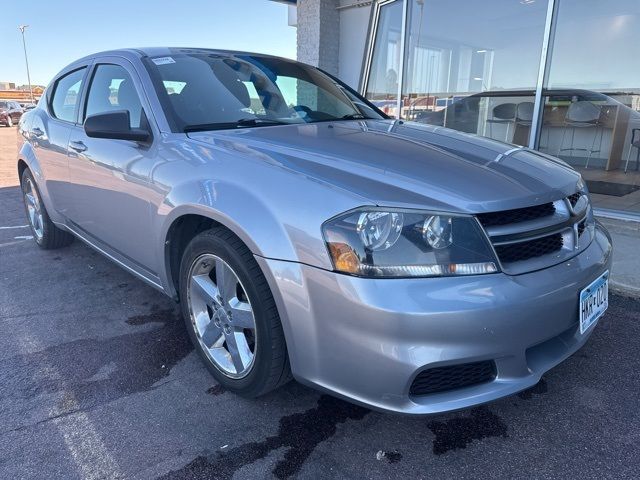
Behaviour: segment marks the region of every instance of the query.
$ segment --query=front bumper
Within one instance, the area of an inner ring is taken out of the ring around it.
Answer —
[[[298,380],[375,409],[412,414],[427,414],[459,409],[497,399],[535,385],[543,374],[579,349],[587,340],[594,327],[581,336],[578,324],[578,297],[581,290],[611,266],[612,246],[607,232],[598,224],[592,244],[579,255],[559,265],[535,272],[514,276],[500,274],[466,277],[407,279],[367,279],[348,276],[296,263],[257,258],[269,282],[281,316],[294,377]],[[487,383],[428,395],[413,396],[408,392],[416,375],[427,368],[469,363],[492,359],[496,366],[496,379]]]

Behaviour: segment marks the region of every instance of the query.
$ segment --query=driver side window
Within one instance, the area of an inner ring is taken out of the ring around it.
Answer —
[[[100,64],[95,69],[89,89],[84,118],[97,114],[125,110],[129,111],[131,128],[140,128],[143,121],[143,112],[141,103],[133,81],[130,75],[122,66],[110,64]]]
[[[275,83],[276,83],[288,107],[298,106],[297,110],[308,110],[313,112],[318,111],[335,118],[339,118],[353,113],[353,107],[346,98],[342,99],[334,95],[330,94],[319,85],[297,78],[279,75]]]

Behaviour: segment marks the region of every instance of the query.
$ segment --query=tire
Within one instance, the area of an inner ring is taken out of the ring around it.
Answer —
[[[7,127],[12,127],[13,125],[13,121],[10,115],[8,115],[7,118]]]
[[[21,185],[27,218],[35,241],[40,248],[45,249],[55,249],[67,246],[73,242],[74,238],[71,234],[57,227],[51,220],[42,201],[39,190],[32,174],[26,167],[21,176]]]
[[[223,388],[248,398],[258,397],[288,382],[292,378],[283,330],[274,300],[266,280],[252,254],[239,238],[224,227],[216,227],[199,234],[187,245],[181,260],[179,283],[181,309],[192,343],[210,372]],[[236,345],[233,349],[229,345],[229,340]],[[225,273],[220,280],[219,272]],[[236,351],[235,357],[229,352]],[[253,320],[252,331],[250,315]]]

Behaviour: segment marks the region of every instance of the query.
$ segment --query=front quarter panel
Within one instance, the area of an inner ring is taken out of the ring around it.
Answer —
[[[274,157],[237,143],[227,141],[206,145],[190,139],[186,135],[175,134],[165,137],[160,160],[153,171],[152,180],[157,196],[153,206],[155,212],[155,228],[159,235],[158,256],[165,263],[163,283],[172,291],[169,272],[165,260],[165,241],[171,225],[183,215],[196,214],[210,218],[224,225],[238,235],[254,254],[261,257],[303,263],[330,270],[332,266],[321,232],[321,223],[338,214],[367,202],[361,197],[287,169]]]
[[[17,161],[24,161],[34,176],[43,202],[51,219],[57,223],[62,223],[63,219],[56,209],[50,193],[51,182],[58,184],[66,178],[66,162],[53,161],[50,165],[43,165],[43,156],[45,161],[53,154],[48,151],[54,147],[50,140],[49,129],[45,130],[46,118],[46,112],[36,108],[24,114],[20,121],[18,129],[18,152]],[[45,133],[39,139],[31,133],[35,127],[39,129]],[[62,157],[66,157],[66,151],[61,153]]]

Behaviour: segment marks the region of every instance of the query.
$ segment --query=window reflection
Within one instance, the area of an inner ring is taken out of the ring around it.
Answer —
[[[405,57],[405,80],[403,89],[402,114],[403,118],[488,136],[504,141],[523,145],[527,144],[532,120],[534,95],[543,37],[546,12],[546,1],[527,3],[499,0],[490,3],[467,0],[444,1],[440,0],[409,0],[409,19]]]
[[[563,159],[584,175],[597,207],[640,212],[640,82],[640,65],[631,54],[630,48],[637,43],[640,26],[640,3],[636,0],[618,0],[607,2],[591,0],[560,0],[558,4],[555,38],[550,60],[548,81],[544,93],[543,121],[539,137],[540,149]]]
[[[374,43],[373,52],[365,96],[384,112],[391,116],[398,117],[397,105],[400,64],[402,13],[403,9],[402,0],[380,4],[379,18]]]
[[[538,78],[548,5],[548,0],[495,0],[488,2],[473,0],[398,0],[394,2],[381,1],[365,95],[390,115],[490,137],[504,142],[527,146],[535,126],[540,150],[559,157],[580,171],[587,181],[596,207],[640,213],[640,64],[633,55],[640,28],[640,2],[636,0],[556,0],[546,82],[538,86]],[[540,128],[533,125],[536,86],[542,88]],[[405,36],[402,40],[402,6],[406,2],[408,12]],[[397,96],[399,76],[402,80],[400,111]],[[404,43],[404,58],[400,59],[401,39]]]

